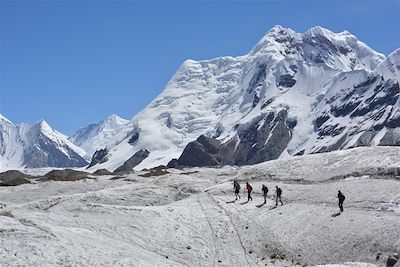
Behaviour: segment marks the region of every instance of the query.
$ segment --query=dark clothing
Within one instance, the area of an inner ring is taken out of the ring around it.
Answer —
[[[246,183],[246,187],[248,192],[248,201],[252,201],[251,193],[252,191],[252,186],[250,184]]]
[[[266,203],[266,199],[268,191],[268,188],[267,187],[263,185],[262,189],[263,193],[264,201],[264,205]]]
[[[280,198],[281,194],[282,196],[282,192],[281,188],[278,187],[277,190],[277,194]]]
[[[234,190],[236,198],[237,199],[235,200],[240,199],[239,190],[240,192],[240,184],[236,181],[234,181],[233,186],[234,186]]]
[[[283,205],[282,198],[281,200],[282,192],[281,188],[277,187],[276,192],[276,206],[278,206],[278,200],[280,201],[281,205]]]
[[[340,201],[339,199],[339,204],[338,204],[341,212],[343,212],[344,211],[343,206],[343,201]]]
[[[277,194],[276,202],[276,206],[278,206],[278,199],[280,202],[282,206],[283,204],[280,194],[279,196],[278,196]]]
[[[268,189],[265,185],[262,189],[264,197],[265,196],[267,196],[268,190]]]
[[[236,181],[234,181],[233,186],[235,190],[236,192],[236,190],[240,190],[240,184]]]
[[[339,190],[338,195],[339,196],[337,196],[339,200],[339,204],[338,205],[340,209],[341,212],[343,212],[343,203],[345,199],[345,197]]]

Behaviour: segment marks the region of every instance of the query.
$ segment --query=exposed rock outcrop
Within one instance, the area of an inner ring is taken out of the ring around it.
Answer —
[[[124,162],[124,164],[117,168],[113,173],[118,173],[131,172],[134,167],[138,165],[146,158],[147,158],[150,153],[149,151],[145,149],[140,149],[142,150],[137,151],[131,158]]]
[[[106,148],[98,150],[93,154],[92,159],[90,163],[87,168],[89,168],[99,163],[102,163],[107,161],[107,154],[108,152]]]
[[[50,181],[48,180],[57,181],[75,181],[85,179],[92,179],[88,173],[80,171],[78,171],[70,169],[65,169],[63,170],[53,170],[49,172],[40,178],[40,181]]]
[[[11,170],[4,172],[0,173],[0,186],[14,186],[29,183],[31,183],[30,179],[31,180],[35,178],[34,176],[28,175],[16,170]]]
[[[209,138],[202,135],[195,141],[188,144],[179,158],[170,161],[167,167],[204,166],[237,165],[256,164],[265,161],[278,158],[284,150],[291,138],[291,128],[287,120],[287,110],[282,110],[276,114],[270,113],[249,125],[238,125],[237,128],[238,135],[223,143],[214,138]]]

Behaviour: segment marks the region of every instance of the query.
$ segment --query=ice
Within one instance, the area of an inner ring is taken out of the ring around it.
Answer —
[[[167,169],[167,173],[144,177],[147,171],[136,172],[123,176],[101,176],[73,182],[39,182],[12,187],[0,187],[0,265],[5,266],[185,266],[290,266],[317,265],[357,267],[382,266],[387,256],[400,250],[400,215],[398,211],[400,185],[398,176],[384,173],[386,169],[399,164],[400,148],[396,147],[361,148],[276,160],[252,166],[240,167],[229,166],[213,168]],[[241,200],[233,202],[232,182],[236,178],[242,185]],[[273,197],[275,185],[282,188],[284,205],[274,209],[275,202]],[[253,202],[245,203],[244,184],[248,180],[254,189]],[[338,216],[337,189],[345,193],[344,212]],[[262,205],[261,184],[269,188],[267,203]]]

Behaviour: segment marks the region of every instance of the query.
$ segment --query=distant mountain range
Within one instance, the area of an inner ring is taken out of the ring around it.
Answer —
[[[314,27],[303,33],[297,33],[290,29],[275,25],[247,55],[236,57],[223,57],[201,61],[186,60],[168,83],[164,91],[130,121],[111,116],[104,121],[81,129],[69,139],[63,137],[63,145],[58,145],[70,157],[69,166],[83,166],[93,153],[90,169],[106,168],[112,171],[122,166],[124,170],[149,168],[168,164],[172,167],[183,166],[211,166],[228,164],[241,165],[304,154],[318,153],[358,146],[400,145],[400,48],[387,57],[371,49],[347,31],[335,33],[320,27]],[[53,166],[65,167],[48,160],[36,161],[32,154],[25,152],[27,147],[22,134],[11,134],[7,132],[20,132],[25,126],[7,126],[12,124],[4,118],[1,120],[0,153],[2,160],[16,157],[12,164],[30,167]],[[71,142],[87,152],[73,154],[74,149]]]
[[[78,147],[68,140],[66,136],[51,128],[46,121],[42,120],[32,125],[25,124],[15,125],[3,116],[0,115],[0,166],[2,170],[7,169],[30,168],[53,167],[82,167],[87,165],[87,161],[83,158],[85,151]]]
[[[100,122],[92,124],[80,129],[72,136],[68,137],[50,127],[46,121],[42,120],[32,125],[24,124],[16,125],[0,114],[0,156],[1,170],[10,169],[30,168],[53,167],[83,167],[88,165],[93,153],[98,149],[104,148],[108,140],[114,136],[128,121],[121,118],[116,115],[113,115]]]

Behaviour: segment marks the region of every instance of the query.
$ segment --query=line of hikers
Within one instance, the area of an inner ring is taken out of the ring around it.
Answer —
[[[278,205],[278,200],[283,206],[282,198],[281,200],[282,194],[282,190],[280,187],[276,186],[275,193],[275,197],[276,203],[275,207],[279,206]],[[234,179],[233,184],[235,195],[235,201],[241,198],[239,193],[240,191],[240,184],[235,180]],[[345,199],[345,197],[341,191],[339,189],[338,193],[339,205],[338,203],[341,212],[343,212],[343,203]],[[247,182],[246,183],[246,189],[248,194],[248,198],[247,202],[252,201],[251,193],[253,190],[252,186]],[[268,192],[268,187],[263,184],[262,187],[262,191],[264,200],[263,205],[266,204],[266,200]]]

